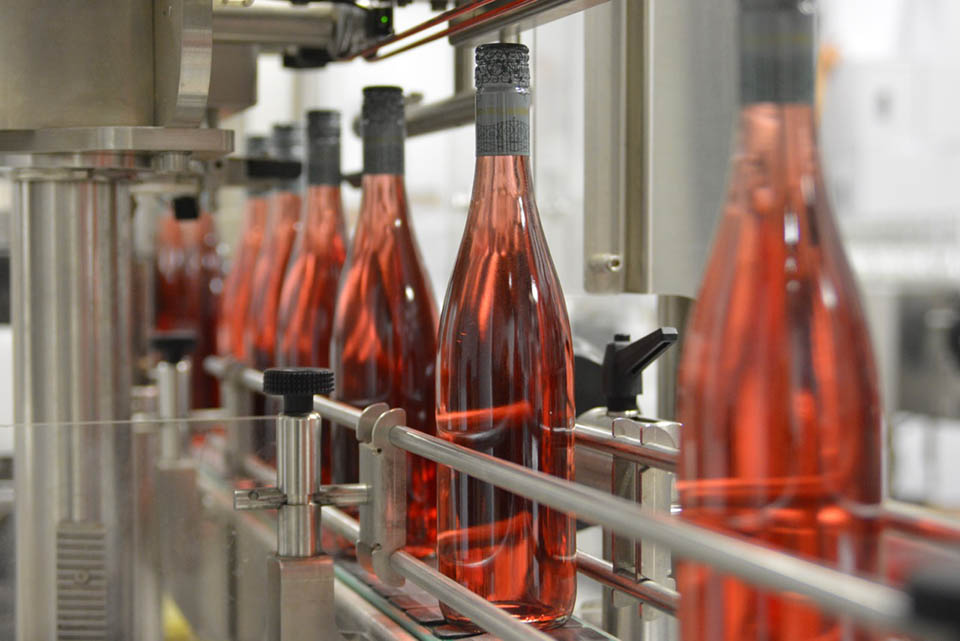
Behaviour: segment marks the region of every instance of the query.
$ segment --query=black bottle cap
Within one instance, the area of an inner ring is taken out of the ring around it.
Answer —
[[[623,412],[637,409],[636,396],[642,393],[642,371],[679,339],[677,329],[670,327],[664,327],[632,343],[629,336],[624,334],[616,334],[613,341],[607,345],[603,363],[603,386],[608,411]]]
[[[402,174],[404,170],[404,147],[405,127],[403,93],[401,87],[391,86],[372,86],[363,89],[362,123],[364,170],[364,174]]]
[[[197,342],[197,333],[192,330],[171,330],[151,334],[150,341],[151,348],[159,352],[163,361],[170,363],[176,363],[182,360],[195,349]]]
[[[312,110],[307,112],[307,175],[308,183],[312,185],[340,185],[340,145],[341,119],[340,112],[335,110]]]
[[[741,103],[746,104],[764,102],[787,103],[811,103],[814,92],[815,35],[815,4],[807,0],[740,0],[739,30]]]
[[[272,156],[278,159],[287,160],[298,160],[300,155],[301,138],[299,129],[294,124],[277,124],[273,126],[270,141],[270,151]]]
[[[362,117],[364,121],[386,122],[402,122],[404,117],[403,91],[401,87],[395,86],[368,86],[363,89]]]
[[[283,414],[297,415],[311,412],[313,408],[313,396],[317,394],[330,395],[334,390],[335,377],[332,370],[320,368],[271,368],[264,371],[263,384],[263,390],[265,394],[278,396],[283,396],[284,400]]]
[[[174,215],[177,220],[196,220],[199,216],[200,207],[197,197],[192,195],[174,197],[172,202]]]
[[[478,46],[475,52],[476,65],[475,74],[475,83],[477,90],[492,85],[504,85],[528,88],[530,84],[529,50],[525,45],[510,43],[492,43]]]
[[[251,158],[261,158],[268,157],[269,153],[269,137],[262,135],[251,135],[246,138],[246,157]]]

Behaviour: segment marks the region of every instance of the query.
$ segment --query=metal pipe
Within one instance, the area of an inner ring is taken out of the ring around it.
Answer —
[[[175,460],[181,456],[184,440],[188,432],[187,426],[176,419],[186,419],[190,413],[190,391],[191,362],[185,359],[175,363],[161,361],[156,365],[158,405],[158,416],[165,421],[161,431],[160,457],[165,460]]]
[[[311,557],[317,555],[319,548],[319,511],[312,498],[319,488],[319,471],[318,467],[320,418],[316,413],[295,416],[282,414],[277,417],[277,465],[276,476],[278,487],[287,499],[278,511],[277,552],[280,557]]]
[[[134,507],[131,429],[107,422],[130,419],[132,379],[130,319],[131,216],[129,191],[123,182],[124,173],[61,169],[15,171],[12,247],[12,319],[14,331],[15,479],[17,499],[16,538],[16,638],[47,641],[82,630],[102,638],[135,638],[133,611]]]
[[[472,123],[475,119],[475,95],[472,88],[445,99],[431,104],[413,106],[407,111],[406,120],[407,136],[409,137],[436,132]]]
[[[600,583],[619,591],[623,592],[668,614],[675,615],[677,610],[680,594],[676,591],[651,580],[638,582],[614,572],[613,567],[611,563],[579,551],[576,556],[577,567],[578,571]]]
[[[906,594],[893,588],[729,536],[707,530],[674,518],[654,513],[632,502],[452,444],[407,427],[398,426],[390,429],[389,440],[396,446],[550,507],[572,513],[583,520],[602,525],[615,533],[667,546],[679,557],[704,563],[763,587],[807,596],[823,610],[840,615],[850,615],[862,623],[880,628],[910,629],[911,600]]]
[[[597,451],[613,455],[631,462],[672,472],[676,471],[679,452],[676,448],[652,443],[632,443],[620,438],[614,438],[610,433],[587,424],[579,423],[575,427],[575,441],[578,447],[582,445]]]
[[[354,484],[324,485],[320,487],[314,495],[314,501],[322,505],[343,506],[356,506],[368,503],[370,496],[370,490],[369,486],[365,484],[356,483]]]
[[[280,51],[289,46],[300,46],[327,49],[338,38],[337,29],[340,13],[335,6],[323,6],[314,8],[264,7],[253,8],[216,7],[213,13],[213,38],[215,43],[259,45],[264,51]]]

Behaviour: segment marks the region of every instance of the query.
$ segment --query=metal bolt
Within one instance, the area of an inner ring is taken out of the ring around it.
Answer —
[[[83,570],[77,570],[74,574],[74,583],[78,585],[83,585],[87,584],[90,580],[90,576],[88,572]]]

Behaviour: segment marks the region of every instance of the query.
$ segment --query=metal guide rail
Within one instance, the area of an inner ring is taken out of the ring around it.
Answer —
[[[503,489],[603,527],[616,534],[665,546],[681,559],[700,562],[764,588],[804,596],[821,609],[875,629],[906,632],[916,636],[939,638],[957,625],[955,617],[960,607],[960,598],[947,608],[928,608],[917,595],[925,593],[924,589],[906,591],[850,574],[654,512],[635,503],[589,487],[525,468],[439,439],[402,424],[390,424],[383,431],[393,446],[452,468]],[[478,596],[398,548],[388,558],[390,569],[471,618],[477,625],[504,639],[549,639],[547,635],[510,617]],[[674,590],[651,581],[634,582],[615,573],[608,562],[578,552],[576,565],[581,573],[671,614],[676,611],[679,595]],[[639,446],[632,452],[625,451],[623,443],[606,443],[603,434],[577,426],[578,444],[627,456],[641,463],[669,470],[675,469],[677,452],[667,447],[649,449]],[[215,355],[206,359],[203,366],[210,374],[255,392],[262,392],[264,374]],[[323,396],[314,396],[314,410],[328,420],[356,430],[365,412]],[[324,527],[356,541],[362,528],[355,520],[333,507],[323,507]],[[948,600],[960,597],[955,588]],[[943,611],[953,609],[951,617],[942,616]]]

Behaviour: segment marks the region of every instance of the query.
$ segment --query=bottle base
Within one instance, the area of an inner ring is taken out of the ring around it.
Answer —
[[[552,629],[564,625],[570,618],[570,613],[561,613],[554,609],[520,602],[502,602],[491,601],[491,603],[516,618],[539,629]],[[475,632],[484,632],[477,626],[468,618],[463,616],[441,603],[441,609],[448,623],[466,631]]]

